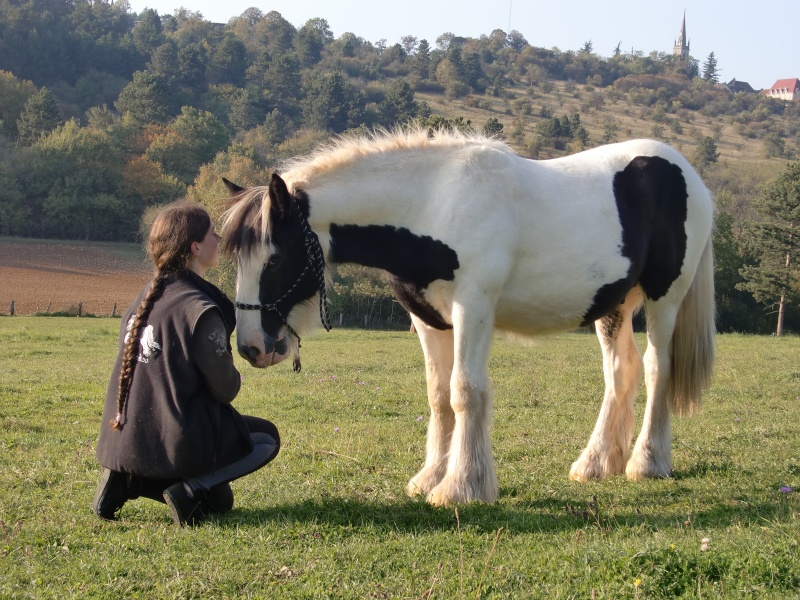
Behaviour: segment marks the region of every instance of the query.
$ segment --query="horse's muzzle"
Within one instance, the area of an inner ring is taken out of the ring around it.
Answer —
[[[287,339],[285,336],[276,340],[268,336],[263,336],[263,347],[259,347],[259,345],[245,342],[238,344],[238,350],[241,356],[247,360],[253,366],[259,368],[265,368],[279,363],[286,359],[289,355],[289,347]]]

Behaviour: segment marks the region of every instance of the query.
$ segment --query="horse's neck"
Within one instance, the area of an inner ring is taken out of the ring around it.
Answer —
[[[366,163],[340,169],[335,173],[319,175],[304,188],[309,197],[310,207],[309,221],[312,229],[323,234],[334,224],[343,225],[393,225],[406,228],[413,222],[413,217],[430,198],[430,190],[423,178],[415,174],[404,165],[396,169],[385,161],[379,164],[370,164]]]

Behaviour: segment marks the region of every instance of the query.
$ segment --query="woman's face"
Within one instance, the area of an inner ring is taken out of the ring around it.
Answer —
[[[219,261],[219,242],[221,237],[216,234],[214,224],[212,222],[204,238],[199,242],[192,243],[193,263],[203,271],[217,266]]]

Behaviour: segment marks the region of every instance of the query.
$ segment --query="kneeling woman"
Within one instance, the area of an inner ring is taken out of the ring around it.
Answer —
[[[106,396],[103,419],[96,452],[103,471],[92,509],[101,518],[112,519],[127,500],[143,496],[167,503],[176,524],[193,524],[209,512],[225,512],[233,506],[233,497],[229,482],[263,467],[278,454],[280,443],[277,428],[267,420],[239,414],[230,404],[239,392],[241,379],[233,363],[230,340],[235,324],[233,303],[217,288],[202,278],[206,270],[217,265],[219,237],[207,212],[198,206],[184,202],[170,205],[155,218],[148,237],[147,252],[156,269],[153,281],[145,287],[123,317],[120,333],[120,348]]]

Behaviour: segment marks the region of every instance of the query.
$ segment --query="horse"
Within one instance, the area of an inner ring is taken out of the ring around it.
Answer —
[[[597,147],[564,158],[532,160],[519,157],[502,141],[474,134],[407,130],[339,138],[286,165],[281,175],[272,174],[268,185],[246,189],[226,181],[231,193],[223,227],[225,246],[238,262],[236,295],[238,352],[255,367],[269,367],[291,356],[299,371],[300,335],[322,324],[329,328],[325,291],[333,264],[354,263],[383,270],[399,303],[409,312],[424,353],[430,411],[424,465],[405,487],[409,495],[424,494],[431,505],[496,501],[498,489],[489,436],[491,398],[487,359],[495,330],[530,337],[594,324],[602,351],[605,391],[598,419],[587,444],[568,472],[571,480],[590,481],[624,473],[629,480],[671,477],[671,414],[693,414],[710,383],[714,355],[715,321],[712,236],[714,202],[699,176],[684,157],[666,144],[650,140],[636,140]],[[631,452],[634,400],[644,370],[647,398],[642,427]],[[643,358],[634,340],[632,318],[644,305],[648,344]]]

